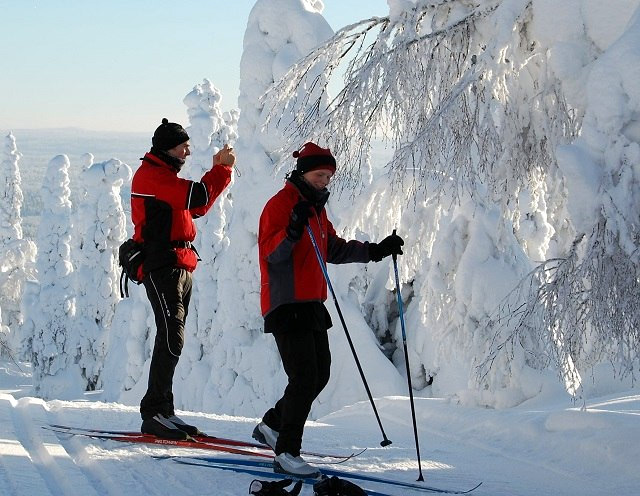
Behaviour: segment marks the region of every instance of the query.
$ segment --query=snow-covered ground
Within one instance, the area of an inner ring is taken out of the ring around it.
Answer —
[[[640,474],[636,468],[640,455],[640,395],[628,391],[589,400],[585,409],[571,403],[562,391],[551,386],[548,392],[515,408],[500,410],[464,407],[438,398],[415,398],[423,472],[426,484],[450,488],[469,488],[482,480],[483,485],[473,493],[479,496],[540,496],[630,496],[640,494]],[[60,423],[91,428],[138,430],[140,421],[136,407],[100,401],[100,393],[92,393],[73,401],[44,401],[30,395],[31,379],[27,365],[21,364],[22,372],[13,363],[0,361],[0,486],[2,495],[12,496],[125,495],[246,495],[253,476],[212,469],[180,465],[168,459],[156,460],[151,455],[170,454],[203,454],[201,450],[130,445],[59,434],[41,428],[48,423]],[[381,435],[369,404],[365,402],[352,405],[307,425],[303,447],[310,450],[349,452],[367,447],[366,453],[340,466],[346,470],[359,470],[405,481],[415,481],[418,474],[408,397],[377,398],[377,406],[386,434],[394,443],[387,448],[380,448]],[[178,412],[184,418],[195,423],[210,434],[248,439],[257,419],[219,415],[209,412]],[[407,489],[390,489],[368,484],[369,488],[392,495],[421,494]],[[311,486],[304,486],[301,495],[310,496],[313,492]]]

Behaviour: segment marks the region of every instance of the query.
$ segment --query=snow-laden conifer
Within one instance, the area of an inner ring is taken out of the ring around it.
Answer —
[[[73,267],[71,259],[72,211],[69,183],[69,159],[64,154],[53,158],[48,164],[41,189],[43,208],[37,234],[38,253],[36,263],[38,281],[29,283],[25,291],[25,330],[26,348],[29,352],[33,369],[34,386],[38,395],[44,398],[57,398],[74,397],[86,389],[78,362],[81,357],[80,341],[74,332],[74,319],[76,315],[76,301],[73,283]]]
[[[216,368],[212,343],[219,334],[225,332],[216,321],[216,314],[220,311],[218,293],[221,289],[219,281],[220,262],[219,255],[231,246],[226,227],[232,205],[229,193],[231,185],[219,197],[205,216],[195,220],[198,232],[195,243],[201,259],[195,272],[190,310],[185,329],[185,345],[176,373],[180,381],[199,384],[198,389],[202,394],[194,399],[191,395],[182,395],[180,386],[176,388],[175,402],[195,408],[215,409],[215,403],[211,401],[210,394],[211,385],[204,368]],[[222,94],[207,78],[195,86],[183,99],[190,122],[186,129],[190,137],[191,153],[184,170],[192,180],[198,180],[212,167],[212,157],[226,144],[234,148],[237,137],[237,111],[222,112]]]
[[[22,225],[21,209],[23,202],[23,194],[21,188],[21,178],[19,168],[19,162],[21,155],[17,148],[15,138],[11,132],[5,137],[2,161],[0,168],[0,185],[2,188],[0,206],[0,244],[3,246],[12,240],[23,238]]]
[[[8,348],[17,349],[18,332],[23,320],[20,306],[25,283],[28,278],[33,277],[36,249],[35,244],[30,240],[23,239],[21,208],[23,201],[19,163],[21,154],[18,150],[15,138],[11,132],[5,138],[2,159],[0,166],[2,177],[0,181],[2,200],[0,204],[0,304],[3,314],[3,323],[12,331],[6,335],[9,342],[5,343]]]
[[[101,372],[106,355],[111,327],[116,305],[120,298],[119,282],[120,272],[117,259],[119,246],[126,238],[126,220],[119,191],[123,184],[131,180],[131,168],[117,159],[94,163],[89,159],[79,177],[82,191],[77,208],[74,241],[76,247],[75,274],[76,304],[75,333],[79,342],[80,356],[78,363],[82,371],[87,391],[102,387]]]

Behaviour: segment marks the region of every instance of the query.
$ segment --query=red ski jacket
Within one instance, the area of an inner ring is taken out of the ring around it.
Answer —
[[[198,257],[191,245],[196,236],[196,229],[193,219],[206,214],[215,200],[231,181],[231,168],[223,165],[215,165],[201,178],[200,182],[179,178],[175,169],[151,153],[146,153],[141,165],[134,175],[131,190],[131,211],[134,228],[133,240],[144,243],[145,251],[145,260],[142,269],[145,274],[162,267],[173,266],[193,271],[197,264]]]
[[[310,237],[305,228],[302,237],[297,243],[287,237],[286,231],[293,206],[303,198],[297,187],[288,180],[284,187],[266,203],[260,218],[258,241],[261,278],[261,314],[265,316],[282,304],[306,302],[324,302],[327,297],[327,286]],[[337,235],[324,209],[308,220],[324,261],[336,264],[355,262],[369,262],[368,243],[355,240],[346,241]]]

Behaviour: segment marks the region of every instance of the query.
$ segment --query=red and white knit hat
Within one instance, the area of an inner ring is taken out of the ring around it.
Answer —
[[[298,150],[293,152],[293,157],[298,159],[297,160],[296,170],[302,174],[313,170],[322,169],[330,170],[335,174],[336,167],[336,163],[335,159],[328,148],[322,148],[312,142],[307,142]]]

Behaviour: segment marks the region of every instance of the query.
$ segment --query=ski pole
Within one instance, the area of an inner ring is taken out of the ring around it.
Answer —
[[[397,294],[398,308],[400,318],[403,344],[407,377],[413,425],[419,471],[419,476],[417,481],[424,481],[422,472],[418,436],[412,387],[406,339],[403,305],[403,302],[400,290],[397,262],[397,254],[392,255],[394,269]],[[392,234],[396,235],[396,230],[394,229]]]
[[[316,254],[317,259],[323,273],[326,282],[331,293],[340,319],[348,342],[366,391],[384,440],[379,443],[383,447],[390,445],[392,441],[388,439],[385,433],[370,390],[363,371],[350,335],[349,333],[336,296],[329,277],[325,264],[313,233],[309,225],[306,226]]]

